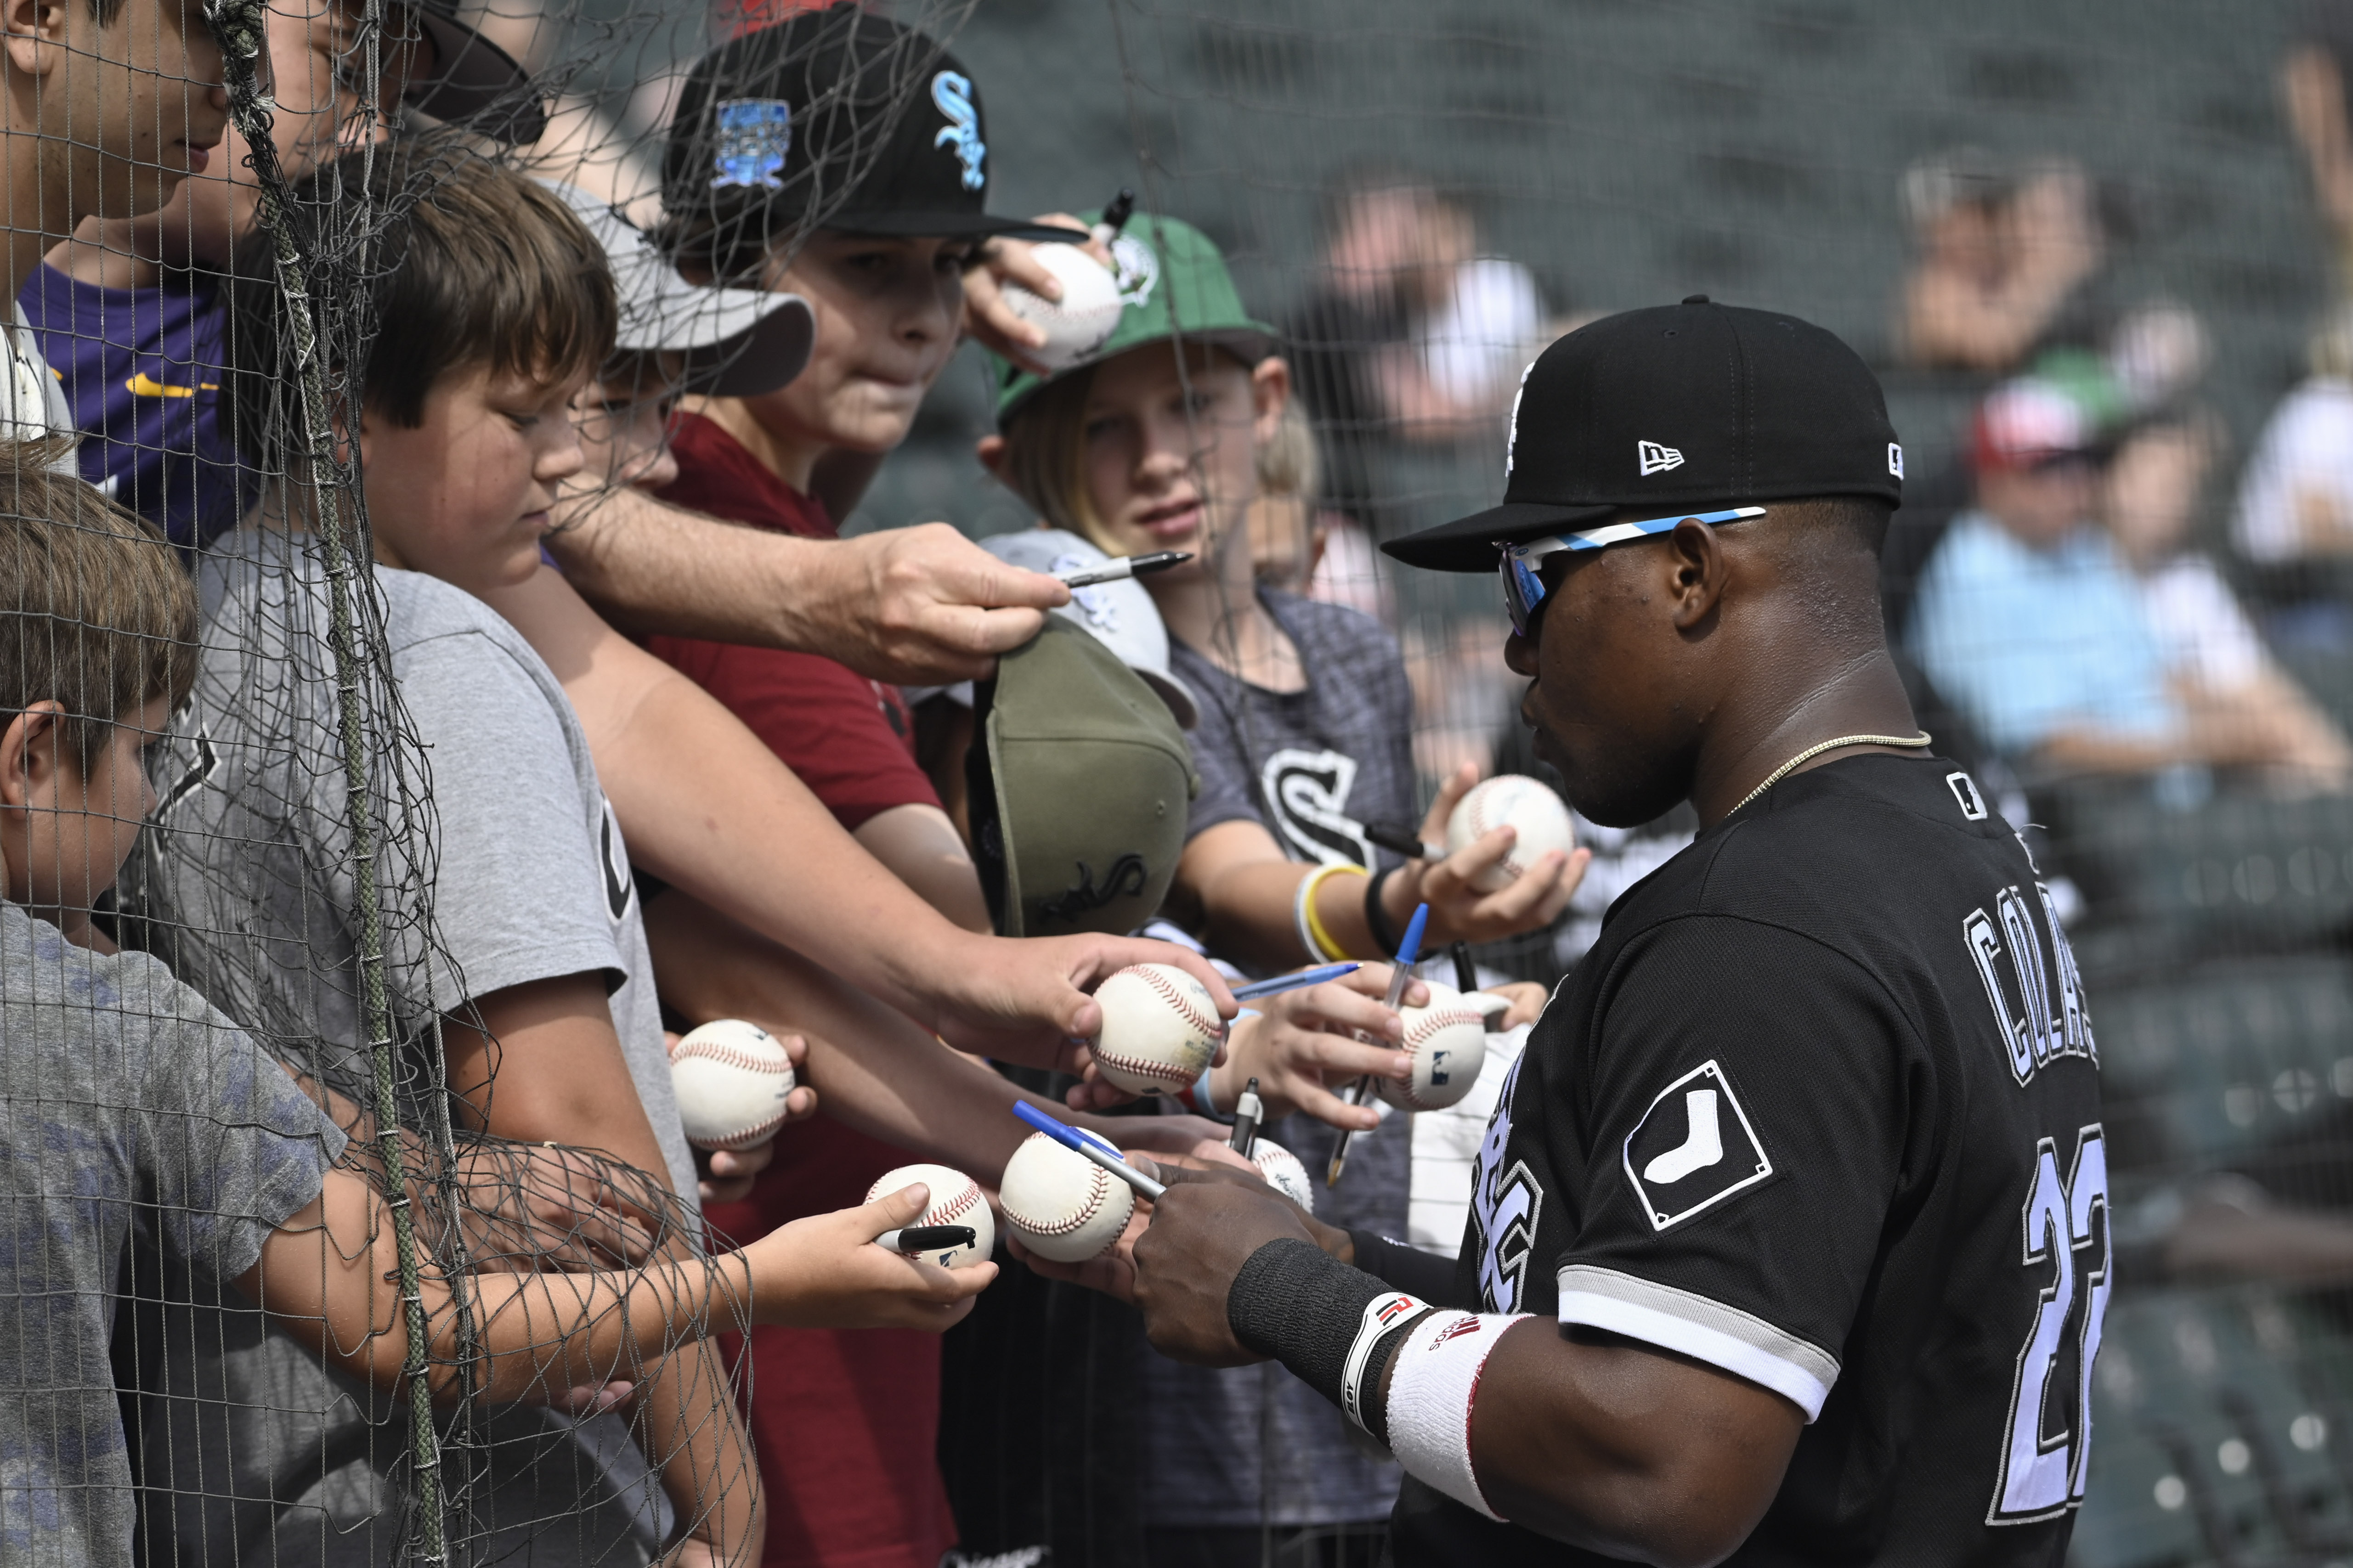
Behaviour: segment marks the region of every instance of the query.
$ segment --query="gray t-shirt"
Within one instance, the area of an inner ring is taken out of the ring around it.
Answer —
[[[317,1196],[345,1137],[251,1039],[147,954],[100,955],[69,944],[58,930],[10,903],[0,910],[0,1560],[48,1564],[126,1563],[132,1560],[135,1504],[109,1346],[116,1321],[119,1263],[140,1222],[161,1245],[226,1280],[253,1267],[270,1231]]]
[[[471,595],[420,574],[376,568],[392,674],[425,761],[396,749],[373,760],[389,982],[398,1031],[409,1038],[464,999],[531,981],[589,972],[603,974],[622,1051],[682,1202],[695,1203],[695,1171],[672,1091],[641,915],[625,849],[576,718],[553,673],[512,627]],[[301,539],[245,531],[223,538],[197,572],[206,625],[197,683],[156,769],[159,805],[140,902],[155,915],[158,951],[227,1012],[364,1104],[372,1100],[359,1017],[353,887],[325,574]],[[336,1374],[196,1279],[186,1285],[205,1356],[165,1356],[153,1372],[174,1395],[170,1423],[150,1423],[148,1472],[169,1489],[180,1560],[294,1550],[292,1534],[330,1521],[336,1561],[370,1560],[386,1549],[391,1496],[374,1471],[400,1449],[397,1406]],[[621,1535],[646,1534],[642,1471],[611,1440],[618,1416],[573,1426],[541,1410],[491,1416],[494,1445],[476,1484],[491,1520],[547,1521],[586,1562]],[[553,1517],[611,1508],[619,1523]],[[206,1413],[206,1390],[222,1395],[224,1411]]]
[[[1171,647],[1171,667],[1201,700],[1201,719],[1188,738],[1202,785],[1187,819],[1190,836],[1231,819],[1255,821],[1266,826],[1290,858],[1303,861],[1380,868],[1398,859],[1364,838],[1363,824],[1386,821],[1418,832],[1420,818],[1412,754],[1413,698],[1398,646],[1377,622],[1356,610],[1263,590],[1260,600],[1293,641],[1307,677],[1303,690],[1282,694],[1240,681],[1182,641]]]
[[[1294,644],[1308,679],[1303,691],[1280,694],[1243,683],[1182,642],[1172,647],[1172,667],[1201,700],[1202,718],[1188,738],[1202,786],[1188,820],[1192,835],[1233,819],[1262,823],[1293,859],[1378,867],[1398,858],[1364,839],[1363,823],[1386,822],[1418,829],[1420,817],[1411,752],[1413,699],[1398,647],[1376,621],[1354,610],[1266,591],[1261,599]],[[1145,1492],[1146,1522],[1168,1528],[1339,1523],[1387,1518],[1400,1483],[1398,1467],[1367,1458],[1348,1441],[1342,1416],[1325,1399],[1275,1365],[1204,1370],[1146,1354],[1147,1440],[1156,1483]],[[1398,1114],[1354,1142],[1339,1187],[1324,1188],[1322,1178],[1338,1133],[1303,1114],[1267,1123],[1261,1134],[1294,1152],[1314,1179],[1319,1219],[1400,1237],[1407,1234],[1411,1152],[1410,1118]]]

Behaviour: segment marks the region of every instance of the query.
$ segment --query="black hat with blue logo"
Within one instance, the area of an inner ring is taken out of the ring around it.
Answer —
[[[1001,236],[1082,241],[1076,232],[990,214],[986,209],[990,155],[980,94],[969,74],[935,39],[858,6],[848,5],[798,13],[782,24],[743,34],[698,60],[683,85],[665,151],[663,182],[666,231],[678,249],[711,252],[718,271],[734,273],[776,237],[816,226],[884,236],[964,238]]]

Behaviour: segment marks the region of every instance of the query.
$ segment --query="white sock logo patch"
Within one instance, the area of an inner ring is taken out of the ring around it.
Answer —
[[[1653,441],[1638,440],[1638,456],[1641,475],[1645,477],[1679,467],[1684,462],[1683,455],[1678,450]]]
[[[1623,1164],[1629,1180],[1656,1231],[1665,1229],[1770,1178],[1774,1169],[1719,1064],[1711,1060],[1662,1089],[1623,1146]]]

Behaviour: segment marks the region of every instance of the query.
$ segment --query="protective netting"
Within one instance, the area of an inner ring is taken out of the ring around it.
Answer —
[[[1888,545],[1889,622],[1927,727],[2029,837],[2068,919],[2097,1023],[2115,1163],[2117,1286],[2089,1419],[2099,1436],[2074,1552],[2087,1565],[2328,1560],[2353,1545],[2353,1393],[2342,1289],[2353,1272],[2353,628],[2343,563],[2353,531],[2353,338],[2344,292],[2353,230],[2352,25],[2331,9],[2155,4],[1977,7],[1511,3],[1438,7],[1400,0],[915,0],[873,8],[949,43],[991,100],[991,211],[1082,211],[1123,189],[1214,238],[1291,363],[1303,447],[1252,513],[1264,583],[1371,613],[1398,639],[1412,688],[1418,798],[1461,763],[1531,773],[1490,580],[1389,570],[1377,544],[1500,497],[1504,426],[1522,366],[1555,333],[1594,314],[1696,294],[1792,311],[1839,331],[1879,370],[1905,448],[1907,501]],[[596,1390],[539,1386],[518,1406],[467,1396],[484,1335],[471,1278],[613,1261],[594,1215],[634,1213],[681,1268],[703,1242],[689,1202],[605,1154],[501,1142],[480,1039],[444,1021],[472,992],[441,925],[478,873],[451,868],[437,802],[464,757],[424,749],[396,666],[410,645],[377,581],[353,429],[396,232],[476,162],[572,184],[660,236],[663,137],[690,64],[714,43],[800,9],[601,0],[472,9],[233,0],[216,8],[234,139],[160,224],[138,225],[120,191],[75,193],[79,241],[24,287],[28,318],[117,500],[164,529],[203,594],[195,689],[154,763],[155,814],[105,918],[299,1075],[353,1139],[340,1162],[381,1194],[398,1263],[379,1287],[417,1350],[406,1380],[372,1387],[259,1313],[186,1245],[194,1189],[155,1190],[103,1279],[113,1358],[47,1384],[120,1398],[146,1554],[168,1561],[638,1561],[741,1493],[723,1451],[741,1373],[697,1352],[613,1377],[667,1391],[600,1412]],[[1153,1384],[1130,1320],[1097,1300],[1009,1277],[951,1347],[943,1462],[973,1552],[1055,1543],[1067,1562],[1140,1563],[1152,1510],[1144,1440],[1124,1418]],[[974,463],[996,384],[967,349],[850,521],[849,531],[944,517],[979,536],[1029,525],[1034,513]],[[1583,829],[1600,857],[1558,925],[1480,953],[1495,969],[1549,983],[1584,950],[1610,899],[1684,840],[1688,820]],[[1302,1475],[1270,1373],[1234,1496],[1273,1531],[1372,1521]],[[521,74],[435,100],[410,79],[467,26],[501,47]],[[2025,570],[2010,546],[2038,516],[2092,524],[2057,576]],[[882,147],[870,138],[816,171],[805,226],[818,228]],[[35,995],[53,961],[6,947],[0,1001]],[[882,91],[915,102],[932,61],[916,44],[884,68]],[[670,397],[636,363],[604,406]],[[38,1489],[6,1498],[0,1532],[54,1506]],[[101,105],[159,123],[187,110],[148,95]],[[259,1112],[216,1096],[211,1123],[245,1129]],[[113,1005],[84,1002],[77,1026],[119,1032]],[[98,1080],[89,1110],[151,1110]]]

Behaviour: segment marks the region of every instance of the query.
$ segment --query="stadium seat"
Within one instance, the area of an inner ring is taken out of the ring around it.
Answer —
[[[2353,1110],[2353,966],[2335,958],[2233,961],[2174,983],[2094,993],[2092,1012],[2101,1057],[2114,1159],[2121,1169],[2166,1166],[2170,1173],[2242,1167],[2247,1155],[2322,1125],[2334,1112]]]

